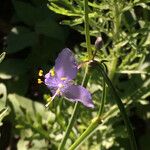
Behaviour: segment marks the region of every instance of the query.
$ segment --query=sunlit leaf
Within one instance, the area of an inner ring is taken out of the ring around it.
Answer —
[[[12,103],[15,113],[17,113],[21,115],[24,115],[23,110],[22,112],[23,108],[26,112],[27,113],[31,115],[31,118],[36,119],[36,115],[40,114],[43,117],[41,118],[47,122],[50,118],[50,120],[54,120],[55,119],[55,115],[47,110],[46,109],[44,105],[38,102],[33,102],[32,100],[22,96],[15,94],[9,94],[8,97],[10,102]]]
[[[48,4],[48,8],[56,13],[68,16],[82,16],[83,12],[80,11],[79,13],[73,13],[70,11],[62,7],[60,7],[57,5],[53,3],[52,2],[49,6]]]
[[[6,53],[4,51],[0,56],[0,64],[2,62],[5,57]]]
[[[0,83],[0,110],[4,108],[6,105],[7,94],[7,90],[5,84],[1,83]]]
[[[0,127],[2,125],[2,121],[4,117],[8,115],[9,111],[8,113],[8,108],[2,108],[4,109],[0,109]]]

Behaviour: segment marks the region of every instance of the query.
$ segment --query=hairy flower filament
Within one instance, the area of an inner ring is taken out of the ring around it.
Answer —
[[[50,104],[54,99],[60,92],[60,88],[58,88],[53,96],[48,99],[47,101],[50,101],[44,106],[47,107],[50,105]]]

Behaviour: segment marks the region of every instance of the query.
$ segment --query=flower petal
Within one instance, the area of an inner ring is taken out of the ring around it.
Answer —
[[[70,49],[66,48],[64,49],[63,49],[61,53],[58,56],[55,62],[55,72],[58,77],[58,78],[62,79],[60,78],[68,78],[66,79],[71,80],[75,78],[77,74],[77,64],[72,52],[71,51]]]
[[[51,73],[47,73],[45,76],[45,78],[44,82],[47,87],[51,90],[52,94],[53,96],[58,88],[59,80],[59,78],[58,80],[55,76],[53,77],[49,74]]]
[[[63,94],[66,98],[71,99],[74,101],[79,101],[84,104],[87,108],[88,107],[94,108],[94,104],[93,104],[90,92],[86,89],[84,87],[75,85],[72,85],[70,86],[66,89],[65,90],[63,93]]]

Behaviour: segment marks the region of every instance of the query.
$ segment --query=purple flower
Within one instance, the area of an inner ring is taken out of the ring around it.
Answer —
[[[78,71],[78,67],[75,59],[70,49],[66,48],[62,50],[56,59],[54,69],[51,69],[50,72],[45,75],[45,80],[44,82],[47,87],[51,90],[53,96],[51,98],[52,101],[55,97],[56,96],[63,96],[67,98],[69,100],[74,102],[77,101],[81,102],[81,103],[87,107],[89,107],[94,108],[94,104],[93,104],[90,92],[82,86],[78,85],[74,85],[72,80],[76,77]],[[45,105],[48,106],[50,102]]]

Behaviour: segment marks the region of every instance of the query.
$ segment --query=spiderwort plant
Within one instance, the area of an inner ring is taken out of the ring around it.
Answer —
[[[93,104],[91,95],[89,91],[82,86],[80,85],[76,85],[73,83],[73,79],[76,77],[78,70],[78,66],[74,56],[70,49],[66,48],[62,50],[56,59],[54,68],[52,69],[44,76],[45,78],[44,82],[47,87],[51,90],[53,96],[51,97],[49,102],[46,105],[47,108],[48,106],[53,99],[57,96],[62,96],[73,102],[79,101],[80,102],[85,106],[90,108],[94,108],[94,104]]]

